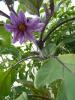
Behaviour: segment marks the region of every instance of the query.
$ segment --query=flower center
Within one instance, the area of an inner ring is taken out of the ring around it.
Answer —
[[[22,25],[21,23],[18,27],[19,31],[24,32],[26,28],[26,25],[22,23]]]

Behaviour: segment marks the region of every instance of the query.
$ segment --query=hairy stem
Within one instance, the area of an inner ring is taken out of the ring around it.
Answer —
[[[48,32],[47,36],[43,39],[43,43],[48,39],[51,34],[52,33],[58,28],[64,24],[70,21],[71,21],[75,20],[75,17],[68,19],[60,23],[48,31]]]

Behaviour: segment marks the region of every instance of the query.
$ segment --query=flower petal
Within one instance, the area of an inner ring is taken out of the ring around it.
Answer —
[[[27,30],[29,33],[32,32],[41,32],[44,26],[44,23],[37,23],[37,24],[33,26],[32,24],[32,26],[27,28]]]
[[[29,41],[33,41],[35,39],[33,34],[31,32],[27,31],[25,33],[25,40],[28,39]]]
[[[45,24],[40,21],[39,17],[29,20],[28,25],[28,29],[26,29],[32,32],[41,32]]]
[[[17,42],[19,38],[19,32],[17,30],[15,33],[14,31],[13,38],[13,43]]]
[[[12,12],[11,11],[10,17],[12,24],[15,24],[15,26],[18,22],[18,18],[16,14]]]
[[[38,17],[31,19],[28,21],[28,26],[32,26],[30,27],[37,25],[35,24],[40,23],[40,18]]]
[[[19,21],[25,23],[23,22],[27,23],[27,19],[22,11],[21,10],[18,14]]]
[[[25,40],[25,39],[24,35],[19,34],[21,35],[20,36],[19,41],[21,45]]]
[[[14,32],[16,30],[16,26],[10,24],[6,24],[3,26],[7,29],[6,30],[10,32]]]

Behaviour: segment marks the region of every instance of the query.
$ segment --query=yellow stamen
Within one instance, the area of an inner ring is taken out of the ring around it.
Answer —
[[[18,27],[19,31],[24,32],[26,28],[25,24],[20,24]]]

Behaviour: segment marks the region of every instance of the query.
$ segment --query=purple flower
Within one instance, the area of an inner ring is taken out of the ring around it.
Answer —
[[[44,25],[44,23],[40,22],[40,19],[38,18],[27,19],[22,11],[20,11],[18,15],[16,15],[13,13],[11,13],[10,17],[11,23],[9,24],[5,24],[5,28],[8,30],[6,31],[13,32],[13,41],[14,43],[18,41],[22,44],[23,42],[27,40],[34,41],[35,39],[33,33],[36,32],[41,32]]]

